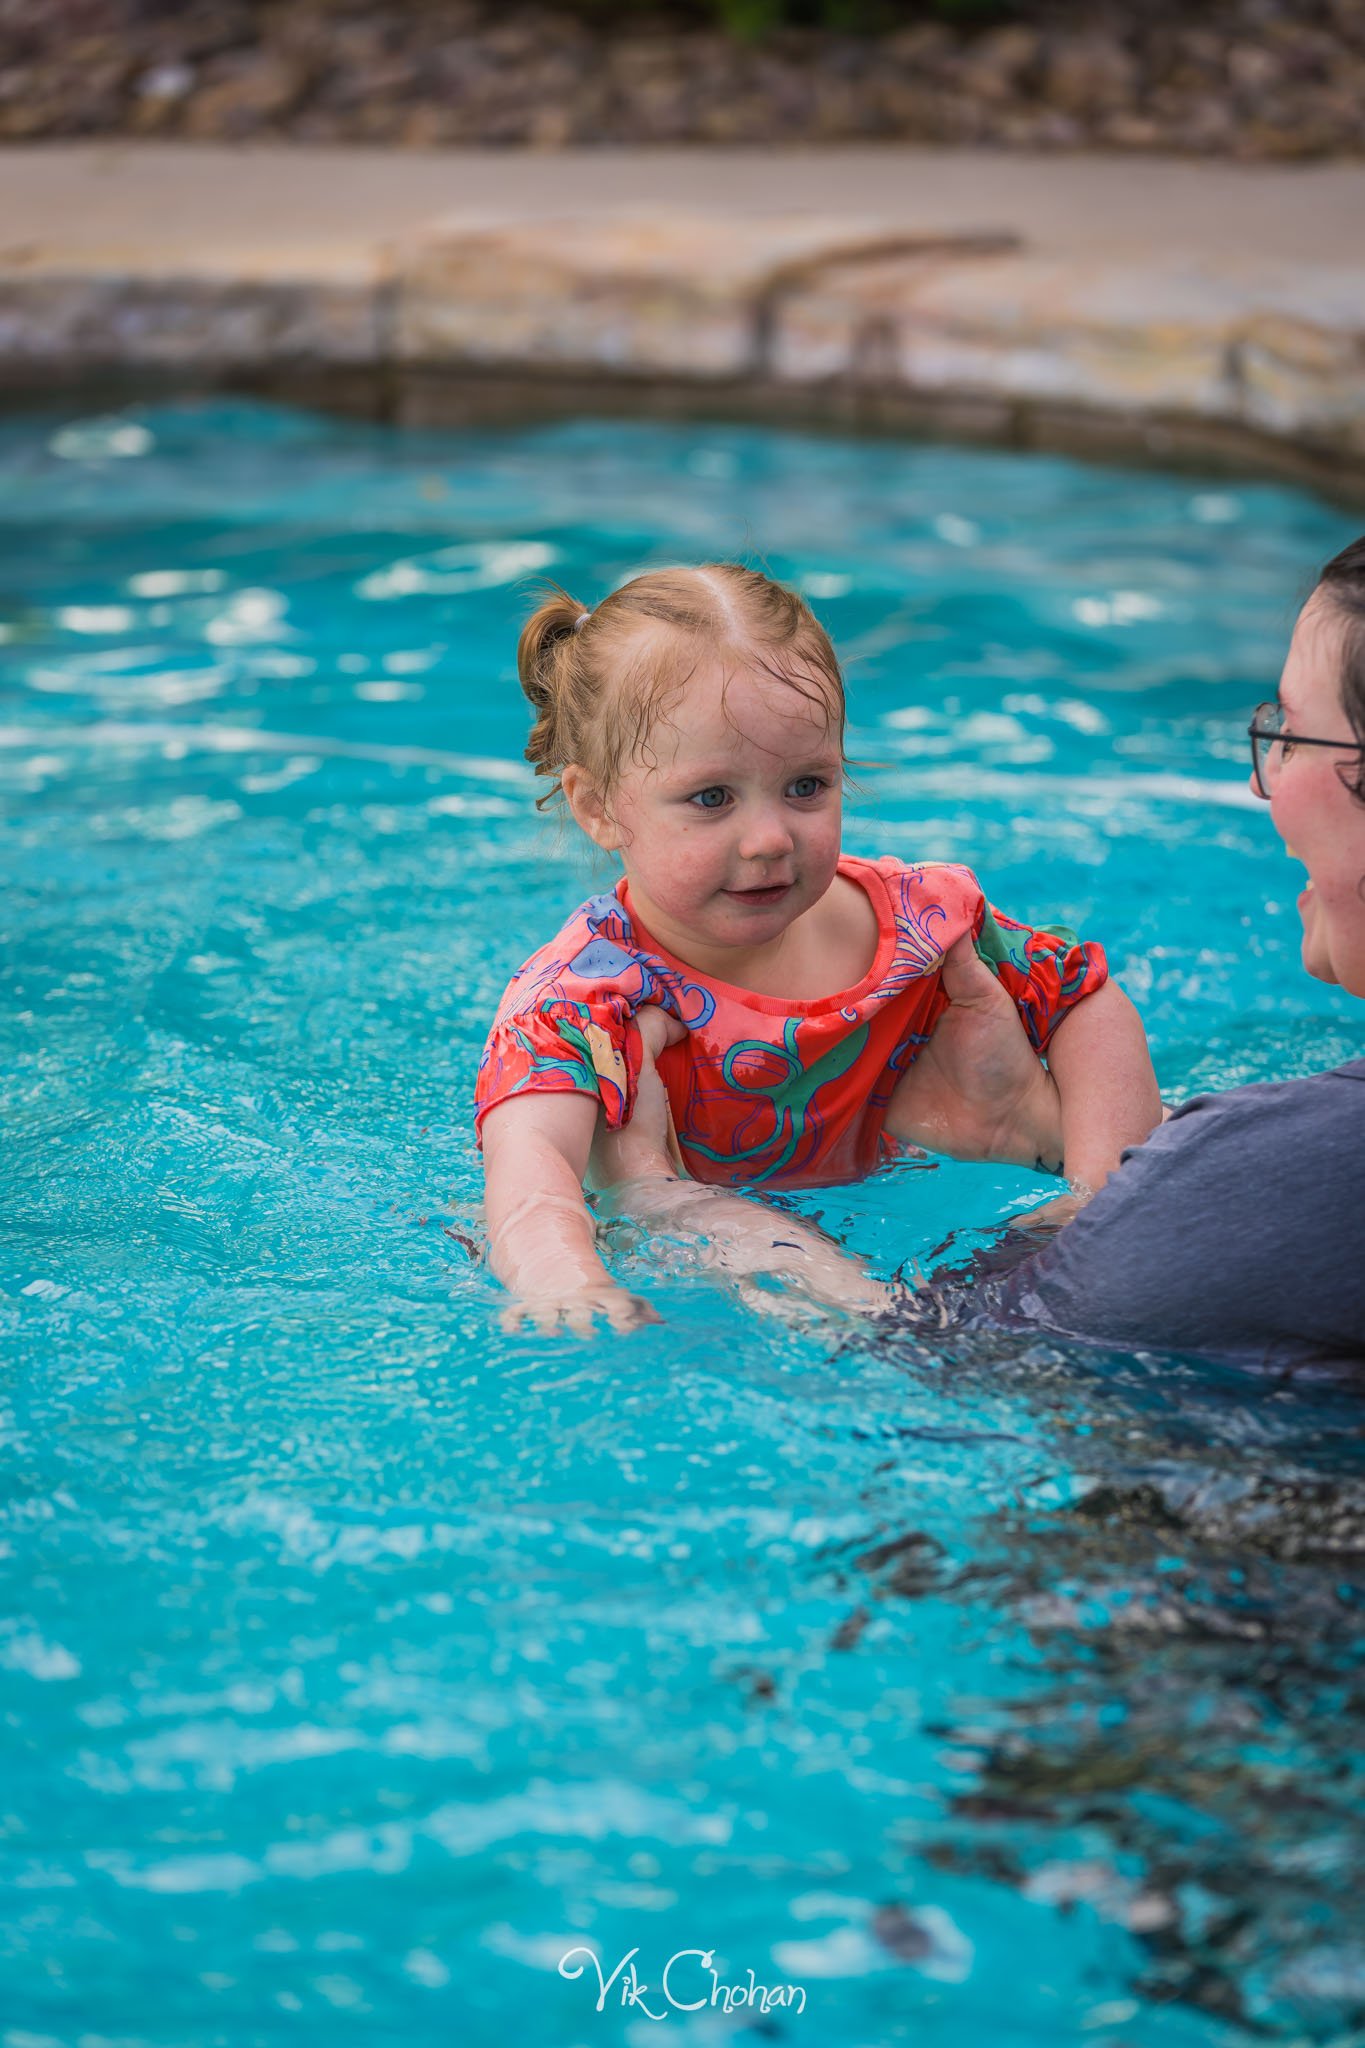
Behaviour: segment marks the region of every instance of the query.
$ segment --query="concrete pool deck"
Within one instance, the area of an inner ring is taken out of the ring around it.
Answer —
[[[386,153],[353,149],[178,147],[114,142],[0,150],[0,387],[10,399],[75,388],[262,388],[412,421],[464,420],[581,407],[791,418],[1293,475],[1365,499],[1365,163],[1271,167],[1139,157],[1038,156],[899,149]]]

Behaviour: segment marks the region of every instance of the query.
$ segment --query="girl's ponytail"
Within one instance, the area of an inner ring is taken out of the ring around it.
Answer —
[[[551,586],[548,595],[527,620],[518,642],[517,662],[520,684],[536,715],[524,752],[538,774],[555,777],[555,787],[536,801],[541,809],[558,793],[559,772],[574,758],[575,724],[572,707],[580,692],[574,672],[579,630],[588,612],[575,598],[558,586]]]

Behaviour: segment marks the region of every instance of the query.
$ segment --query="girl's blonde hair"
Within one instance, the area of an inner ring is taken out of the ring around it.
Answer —
[[[830,639],[801,596],[754,570],[726,562],[654,571],[637,576],[590,611],[557,585],[528,619],[518,642],[518,677],[537,715],[524,753],[538,774],[554,778],[553,787],[537,800],[541,809],[561,794],[561,771],[572,762],[583,767],[604,796],[613,789],[624,763],[644,751],[655,718],[706,658],[728,659],[769,674],[821,709],[843,745],[845,706],[842,674]]]

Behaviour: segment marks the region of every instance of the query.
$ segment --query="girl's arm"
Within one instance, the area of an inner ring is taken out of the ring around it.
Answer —
[[[1046,1054],[1060,1101],[1064,1170],[1070,1183],[1093,1193],[1118,1167],[1123,1149],[1142,1143],[1163,1119],[1163,1109],[1143,1027],[1134,1005],[1112,979],[1081,999],[1055,1029]]]
[[[686,1036],[683,1025],[656,1006],[646,1006],[635,1015],[643,1050],[634,1115],[617,1132],[599,1131],[592,1153],[592,1175],[615,1211],[690,1245],[700,1263],[723,1274],[754,1308],[782,1315],[799,1305],[870,1312],[888,1307],[894,1294],[825,1233],[803,1219],[716,1185],[700,1183],[682,1175],[669,1153],[667,1096],[655,1062],[667,1044]],[[762,1281],[779,1282],[777,1292],[764,1289]]]
[[[605,1268],[595,1249],[595,1228],[582,1191],[600,1108],[587,1094],[531,1092],[500,1101],[486,1112],[482,1131],[490,1263],[496,1276],[515,1298],[503,1321],[515,1330],[528,1315],[538,1327],[553,1330],[562,1324],[583,1335],[590,1334],[594,1315],[601,1312],[618,1331],[660,1319],[647,1302],[620,1287]]]
[[[1105,1183],[1126,1147],[1141,1143],[1162,1119],[1162,1107],[1143,1029],[1135,1007],[1112,980],[1076,1003],[1052,1032],[1045,1069],[1033,1051],[1010,995],[979,959],[966,936],[945,955],[942,981],[951,1001],[926,1046],[898,1085],[888,1109],[886,1128],[892,1136],[959,1158],[992,1159],[1064,1173],[1082,1199]],[[1076,1207],[1074,1197],[1061,1197],[1055,1207],[1057,1221]]]

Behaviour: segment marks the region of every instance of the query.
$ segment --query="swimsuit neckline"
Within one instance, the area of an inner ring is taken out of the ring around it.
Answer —
[[[873,908],[878,927],[878,943],[868,973],[854,986],[822,997],[802,999],[770,995],[727,982],[698,970],[666,949],[644,927],[628,900],[628,883],[623,876],[614,890],[640,942],[673,970],[749,1008],[770,1014],[810,1016],[848,1009],[872,993],[885,977],[896,952],[897,933],[884,881],[874,861],[841,854],[836,871],[863,890]]]

